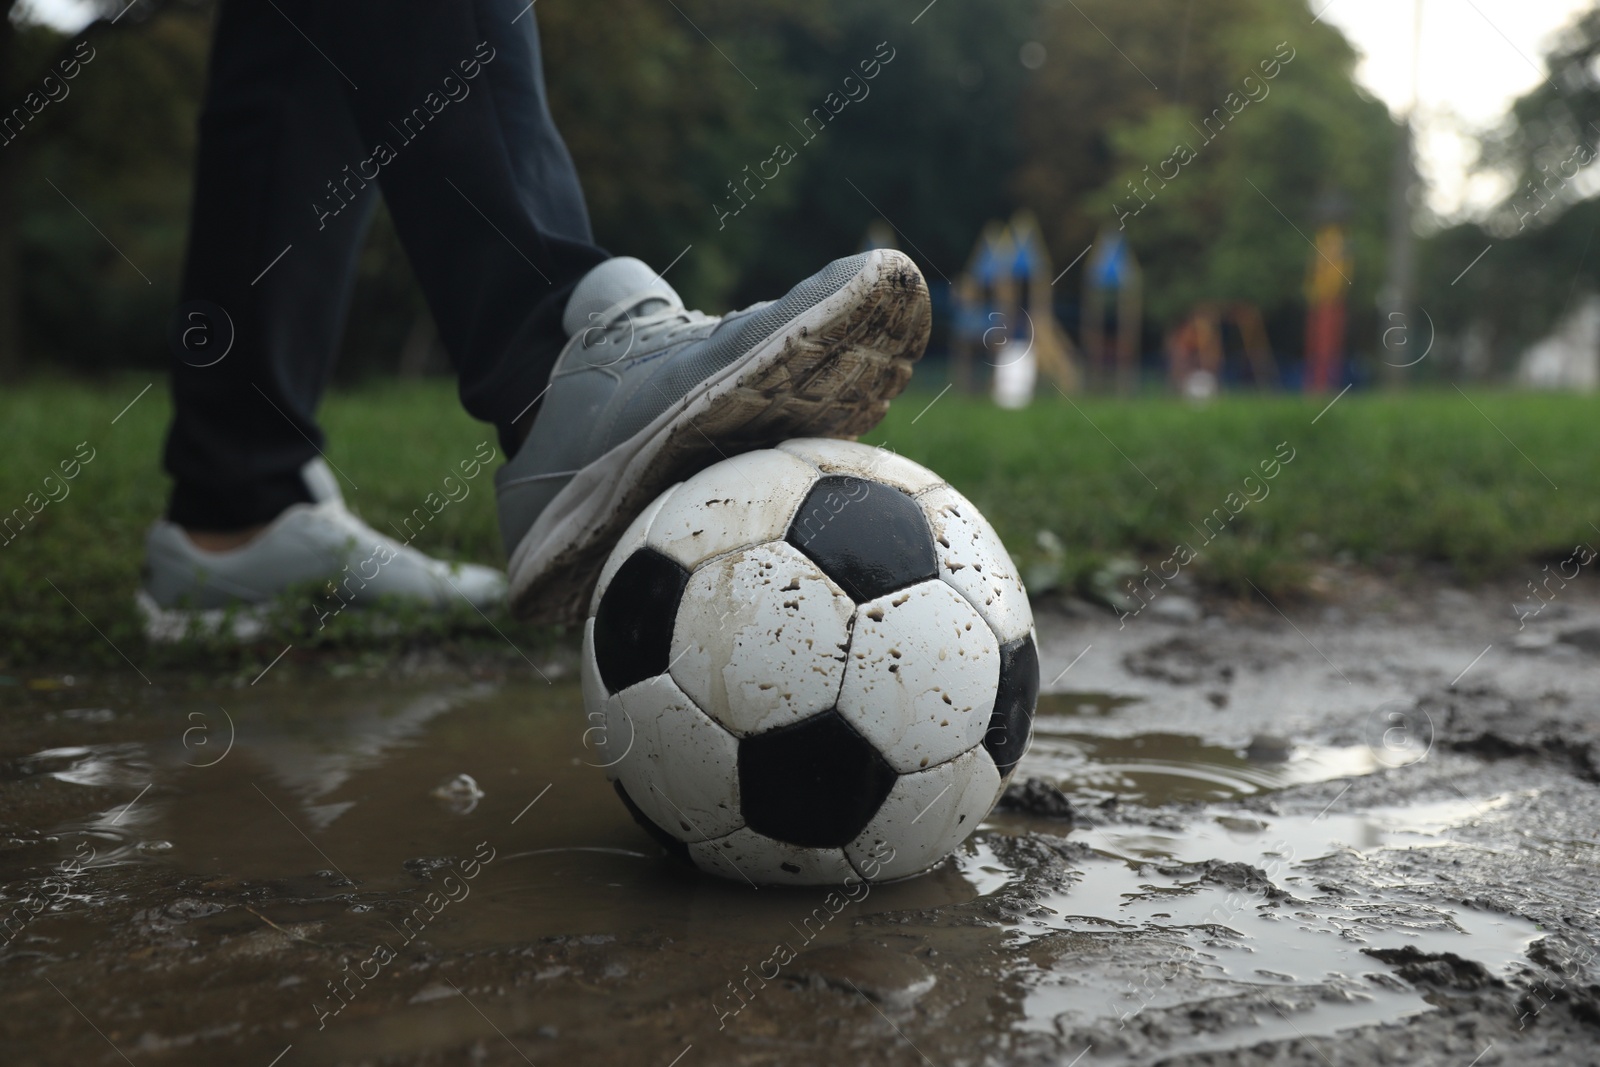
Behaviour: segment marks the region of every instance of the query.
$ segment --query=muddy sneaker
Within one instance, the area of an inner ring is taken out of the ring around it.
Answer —
[[[316,503],[291,505],[248,544],[223,552],[198,549],[177,525],[160,519],[147,532],[143,587],[136,596],[151,641],[179,641],[194,631],[250,639],[263,631],[266,614],[276,599],[293,586],[326,580],[325,594],[316,598],[313,609],[321,622],[347,608],[370,606],[381,597],[397,597],[438,608],[464,600],[481,609],[504,601],[505,576],[489,567],[441,562],[372,529],[347,509],[332,472],[321,459],[308,462],[300,473]]]
[[[718,319],[685,309],[677,293],[641,261],[622,256],[591,269],[570,296],[562,323],[570,339],[557,360],[542,407],[521,449],[496,475],[501,531],[510,559],[512,611],[530,621],[572,623],[581,620],[604,559],[626,526],[661,490],[722,458],[800,436],[856,436],[875,425],[907,382],[928,341],[931,319],[927,285],[913,262],[897,250],[877,250],[835,261],[779,298]]]

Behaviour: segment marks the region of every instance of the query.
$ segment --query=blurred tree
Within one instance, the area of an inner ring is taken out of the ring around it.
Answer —
[[[44,109],[1,154],[18,150],[27,178],[13,193],[19,219],[17,256],[24,336],[34,360],[92,370],[159,361],[165,353],[165,322],[175,300],[183,253],[194,131],[209,25],[206,5],[143,5],[113,26],[99,18],[70,40],[38,27],[27,27],[22,40],[43,60],[32,66],[31,82],[40,82],[62,54],[93,55],[68,84],[71,94]]]
[[[1586,296],[1600,291],[1600,201],[1589,199],[1573,205],[1559,215],[1560,225],[1546,225],[1503,239],[1479,222],[1466,222],[1447,228],[1423,241],[1420,258],[1419,305],[1427,310],[1441,336],[1437,366],[1417,368],[1420,375],[1457,374],[1468,377],[1501,376],[1514,370],[1516,357],[1531,343],[1549,333]],[[1481,364],[1472,366],[1464,345],[1470,334],[1481,348]]]
[[[763,220],[794,195],[777,181],[758,193],[753,210],[719,231],[714,205],[730,201],[727,184],[772,155],[774,143],[788,131],[786,120],[803,109],[805,78],[782,61],[779,42],[788,35],[815,33],[827,10],[787,0],[753,6],[726,0],[612,0],[601,19],[591,6],[571,0],[546,0],[537,7],[553,114],[576,161],[599,242],[614,253],[634,255],[663,270],[692,244],[693,248],[672,266],[670,280],[692,305],[714,305],[726,299],[743,265],[770,245]]]
[[[1562,29],[1544,60],[1545,76],[1541,83],[1514,103],[1502,124],[1483,140],[1479,169],[1499,173],[1510,181],[1511,193],[1486,220],[1489,229],[1504,237],[1551,224],[1564,208],[1595,192],[1594,180],[1574,181],[1575,176],[1598,157],[1600,141],[1600,10],[1598,6]]]
[[[1510,372],[1514,358],[1528,344],[1551,331],[1585,294],[1600,291],[1600,202],[1595,201],[1600,155],[1600,10],[1587,11],[1558,34],[1544,61],[1545,79],[1513,104],[1503,123],[1483,140],[1478,170],[1506,178],[1509,194],[1479,219],[1457,223],[1428,238],[1422,250],[1420,302],[1449,334],[1443,354],[1448,362],[1461,360],[1461,337],[1473,331],[1487,354],[1485,366],[1467,369],[1474,374]]]
[[[1145,268],[1146,309],[1155,322],[1169,325],[1200,300],[1247,300],[1260,305],[1276,328],[1278,347],[1300,347],[1282,325],[1298,322],[1313,231],[1327,213],[1344,214],[1355,263],[1349,300],[1351,309],[1370,309],[1381,274],[1388,169],[1373,162],[1388,160],[1396,130],[1383,105],[1361,94],[1351,78],[1357,55],[1341,33],[1325,24],[1307,25],[1305,0],[1195,0],[1177,7],[1162,0],[1080,0],[1048,8],[1041,32],[1050,59],[1025,95],[1023,118],[1024,159],[1016,186],[1035,205],[1062,260],[1070,260],[1103,226],[1122,227]],[[1363,321],[1350,327],[1353,338],[1372,335]]]
[[[124,5],[108,0],[103,15],[74,36],[9,17],[0,22],[0,80],[7,101],[19,101],[84,40],[94,55],[68,84],[67,106],[49,104],[0,153],[0,374],[26,351],[32,363],[90,369],[164,361],[166,317],[174,303],[184,244],[195,130],[214,3],[209,0],[146,0],[110,26]],[[768,157],[774,131],[800,108],[802,80],[776,60],[781,28],[816,24],[796,1],[769,4],[752,16],[726,0],[683,0],[680,9],[643,0],[619,0],[602,20],[572,0],[547,0],[537,8],[548,63],[552,105],[576,157],[602,244],[664,267],[691,243],[704,243],[675,267],[672,278],[690,297],[710,302],[728,293],[740,264],[766,244],[761,222],[733,230],[720,242],[704,240],[717,226],[712,204],[744,164]],[[386,214],[380,211],[361,258],[341,368],[344,376],[394,367],[398,352],[427,314]],[[776,187],[763,205],[780,205],[788,194]],[[760,78],[756,89],[725,55]],[[15,0],[0,0],[0,10],[13,17]]]
[[[28,351],[93,353],[100,363],[116,360],[117,339],[79,334],[81,327],[126,322],[171,299],[155,291],[172,283],[173,209],[181,213],[186,183],[174,183],[173,157],[187,161],[184,82],[199,83],[198,1],[153,0],[128,10],[110,0],[96,5],[99,15],[70,37],[21,20],[16,0],[0,0],[0,120],[7,120],[0,142],[0,378],[17,372],[26,341]],[[102,228],[110,226],[128,261],[97,234],[72,205],[89,200]],[[106,39],[138,43],[106,53]],[[143,264],[151,282],[130,267],[129,261]],[[93,308],[86,280],[94,280]]]
[[[724,305],[771,297],[829,259],[858,249],[867,225],[882,212],[904,232],[900,242],[935,282],[960,268],[983,223],[1015,207],[1006,182],[1016,162],[1016,106],[1026,74],[1018,49],[1029,40],[1037,0],[1000,4],[942,3],[911,24],[903,1],[867,0],[741,5],[722,0],[680,2],[679,11],[651,0],[626,0],[603,24],[575,4],[547,0],[538,7],[545,40],[553,109],[580,169],[601,243],[663,266],[692,244],[671,278],[691,304]]]
[[[1196,0],[1178,17],[1160,0],[946,0],[930,7],[901,0],[780,0],[756,6],[725,0],[613,0],[602,18],[575,0],[541,0],[535,10],[544,40],[552,107],[577,161],[600,242],[614,252],[648,260],[669,273],[690,304],[714,309],[773,295],[829,258],[855,250],[871,220],[885,216],[935,284],[960,270],[983,223],[1024,206],[1037,210],[1063,266],[1103,223],[1117,224],[1111,198],[1129,198],[1123,182],[1158,162],[1286,39],[1296,52],[1263,101],[1251,104],[1127,226],[1149,274],[1150,307],[1164,317],[1197,298],[1238,296],[1287,308],[1296,304],[1309,248],[1247,182],[1248,177],[1308,234],[1318,193],[1337,185],[1353,203],[1358,291],[1375,283],[1383,172],[1390,129],[1381,107],[1356,95],[1349,76],[1354,54],[1333,29],[1306,25],[1303,0]],[[164,362],[165,329],[181,263],[195,128],[213,0],[143,0],[111,28],[104,17],[82,33],[99,51],[72,83],[66,106],[51,105],[0,154],[0,366],[4,366],[6,307],[17,308],[32,360],[85,368]],[[401,350],[427,342],[426,312],[383,212],[361,260],[342,366],[344,376],[396,367]],[[16,101],[77,39],[9,17],[0,36],[0,87]],[[96,233],[64,197],[70,197],[123,254]],[[794,154],[770,178],[777,145]],[[730,182],[749,192],[737,216]],[[862,78],[862,61],[877,62],[875,78]]]
[[[798,158],[772,186],[787,182],[793,205],[771,214],[757,255],[748,256],[738,292],[742,299],[769,297],[830,258],[858,250],[868,225],[880,216],[899,232],[897,244],[917,260],[936,289],[962,269],[985,221],[1009,217],[1018,204],[1009,183],[1019,158],[1017,105],[1031,73],[1022,60],[1022,49],[1033,39],[1038,0],[991,3],[946,2],[927,8],[913,24],[906,3],[889,0],[834,0],[818,26],[802,26],[784,38],[783,63],[806,77],[808,95],[773,130],[771,137],[793,145]],[[834,101],[852,92],[862,97],[845,105],[819,134],[803,122],[834,93]],[[861,62],[892,55],[869,81],[861,81]]]

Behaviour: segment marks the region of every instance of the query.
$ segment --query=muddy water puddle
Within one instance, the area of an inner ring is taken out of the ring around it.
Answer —
[[[908,1056],[877,1013],[881,1007],[921,1043],[992,1049],[1000,1033],[1096,1044],[1084,1063],[1140,1059],[1142,1046],[1120,1035],[1200,1003],[1244,1005],[1183,1048],[1228,1048],[1295,1033],[1313,1036],[1427,1010],[1428,1001],[1365,948],[1457,952],[1500,974],[1518,963],[1536,931],[1526,921],[1463,907],[1433,908],[1402,888],[1380,895],[1332,895],[1319,885],[1322,857],[1449,844],[1451,828],[1491,815],[1505,799],[1309,816],[1265,815],[1227,805],[1242,796],[1378,770],[1365,750],[1288,746],[1266,758],[1177,733],[1113,739],[1073,729],[1074,714],[1046,713],[1021,773],[1053,779],[1078,800],[1116,797],[1123,810],[1182,803],[1183,818],[1057,821],[1000,816],[934,874],[874,889],[825,931],[811,919],[824,893],[726,884],[673,867],[629,820],[606,783],[575,684],[425,684],[345,680],[250,690],[113,697],[71,690],[34,696],[0,718],[0,895],[13,920],[0,947],[0,1026],[19,1063],[58,1062],[63,1040],[95,1061],[110,1053],[85,1018],[135,1062],[264,1062],[290,1045],[294,1063],[414,1062],[471,1046],[489,1058],[573,1056],[575,1062],[666,1062],[687,1044],[711,1062],[732,1062],[757,1045],[784,1063],[784,1043],[828,1040]],[[1007,840],[1031,830],[1086,845],[1048,879]],[[788,978],[735,1001],[729,991],[782,940],[799,951]],[[779,1033],[781,1019],[821,1010],[840,1016],[842,1029],[822,1036]],[[347,976],[365,964],[378,971],[353,987]]]
[[[1451,845],[1450,831],[1504,804],[1503,796],[1341,815],[1243,817],[1206,813],[1179,833],[1108,825],[1089,830],[1087,843],[1109,862],[1085,865],[1069,888],[1041,898],[1042,912],[1016,931],[1019,944],[1037,942],[1056,932],[1139,935],[1160,945],[1155,958],[1083,972],[1054,960],[1030,971],[1020,1028],[1051,1030],[1066,1036],[1085,1029],[1124,1031],[1149,1013],[1185,1010],[1202,1001],[1290,993],[1302,998],[1301,1011],[1247,1009],[1252,1040],[1330,1035],[1353,1026],[1397,1020],[1430,1008],[1423,994],[1396,979],[1391,968],[1363,950],[1412,950],[1432,956],[1451,953],[1474,959],[1496,978],[1515,973],[1540,930],[1527,920],[1467,907],[1437,907],[1408,892],[1330,893],[1318,862],[1335,854]],[[1186,1039],[1185,1050],[1232,1048],[1241,1044],[1236,1031]],[[991,863],[982,866],[992,879],[1004,871]]]
[[[575,685],[499,689],[482,685],[411,694],[397,689],[353,697],[341,684],[280,716],[277,705],[211,702],[206,748],[175,730],[169,736],[39,750],[9,762],[9,776],[19,786],[40,778],[121,797],[101,810],[42,827],[35,838],[50,860],[71,856],[70,846],[85,838],[96,849],[95,865],[150,862],[177,875],[266,884],[288,879],[320,897],[408,892],[451,872],[453,859],[493,852],[471,889],[474,912],[435,934],[457,943],[693,925],[702,910],[715,923],[759,922],[763,905],[749,887],[696,876],[663,863],[659,850],[622,810],[586,737],[581,699]],[[953,873],[919,880],[896,891],[904,907],[947,903],[961,877]],[[0,858],[7,876],[35,857],[19,848]],[[231,750],[220,760],[230,722],[234,730]]]
[[[1149,732],[1130,737],[1107,733],[1104,727],[1120,708],[1142,702],[1137,698],[1101,692],[1060,692],[1041,696],[1025,770],[1087,797],[1116,798],[1146,805],[1223,801],[1287,787],[1374,773],[1381,765],[1367,745],[1321,745],[1261,734],[1240,747],[1226,747],[1183,732]]]

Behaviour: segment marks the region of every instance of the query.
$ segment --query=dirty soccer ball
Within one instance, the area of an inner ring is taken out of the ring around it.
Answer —
[[[627,529],[601,573],[584,633],[583,686],[592,745],[632,816],[671,851],[711,874],[758,883],[840,884],[849,879],[888,880],[922,872],[949,854],[987,814],[1027,746],[1038,690],[1038,663],[1028,597],[999,538],[973,505],[931,472],[888,451],[837,440],[801,439],[720,462],[662,494]]]

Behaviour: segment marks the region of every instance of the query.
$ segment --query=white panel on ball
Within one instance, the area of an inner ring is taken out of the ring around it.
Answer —
[[[743,825],[739,804],[736,738],[703,714],[666,674],[634,685],[610,697],[606,704],[607,747],[627,746],[625,756],[607,755],[616,764],[609,770],[640,810],[661,828],[681,840],[695,841],[724,836]]]
[[[892,879],[915,874],[938,862],[964,840],[990,811],[1002,788],[1002,779],[987,751],[980,747],[927,770],[900,776],[876,815],[859,836],[844,849],[848,858],[860,869],[874,856],[882,866],[875,879]]]
[[[848,475],[881,482],[901,489],[911,495],[945,484],[943,480],[931,471],[883,447],[869,446],[855,442],[823,438],[801,438],[783,442],[778,447],[813,464],[824,474]]]
[[[782,539],[797,508],[819,475],[811,465],[776,449],[746,453],[721,462],[682,483],[657,513],[649,529],[646,544],[690,569],[718,554],[764,542]]]
[[[656,515],[679,486],[675,485],[662,493],[643,510],[624,531],[601,570],[589,607],[588,615],[592,618],[596,612],[602,595],[621,566],[636,550],[645,544],[648,531]]]
[[[710,559],[689,577],[673,631],[670,673],[681,689],[709,716],[739,736],[790,724],[834,706],[842,680],[854,603],[805,556],[786,542],[777,541]]]
[[[908,773],[942,763],[981,743],[992,715],[999,674],[999,647],[994,633],[970,603],[942,580],[930,580],[859,605],[838,708],[848,723],[869,740],[897,772]]]
[[[839,848],[826,849],[803,847],[775,840],[745,827],[718,840],[694,842],[689,845],[690,858],[703,870],[734,880],[747,880],[755,884],[842,885],[849,879],[859,882],[860,878]]]
[[[954,489],[945,485],[917,498],[927,515],[935,537],[940,576],[974,605],[987,621],[1002,645],[1026,636],[1033,626],[1031,609],[1024,586],[1008,553],[996,532],[975,506]]]

